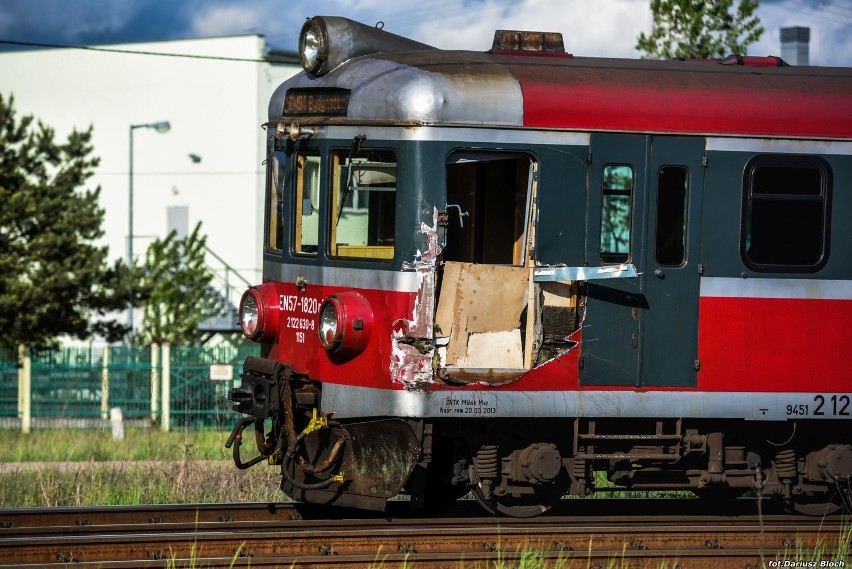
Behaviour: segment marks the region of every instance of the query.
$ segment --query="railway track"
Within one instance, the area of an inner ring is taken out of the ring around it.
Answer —
[[[446,518],[411,518],[402,508],[383,517],[351,518],[352,512],[319,511],[295,504],[209,505],[0,510],[0,568],[72,564],[76,567],[295,567],[395,567],[410,566],[434,568],[491,567],[500,560],[508,568],[533,558],[567,567],[658,568],[662,566],[686,568],[769,567],[769,561],[791,559],[818,561],[834,559],[844,526],[839,518],[803,518],[771,513],[758,518],[752,505],[737,505],[744,511],[723,515],[695,512],[695,500],[685,501],[693,511],[651,516],[654,506],[643,501],[573,501],[571,513],[522,520],[473,516],[463,505]],[[617,509],[630,509],[633,515],[615,515]],[[335,519],[312,519],[331,513]]]

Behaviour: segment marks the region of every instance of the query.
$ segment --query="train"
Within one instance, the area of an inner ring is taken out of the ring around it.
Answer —
[[[228,398],[240,416],[227,442],[240,469],[263,463],[280,469],[283,493],[302,502],[381,511],[400,494],[414,507],[440,508],[470,493],[492,515],[539,516],[566,496],[586,496],[603,491],[679,490],[720,502],[747,494],[777,499],[794,512],[821,516],[852,506],[852,368],[846,358],[852,319],[852,231],[843,219],[852,214],[852,69],[789,66],[779,57],[738,56],[707,60],[639,60],[573,56],[556,32],[497,30],[487,52],[443,50],[343,17],[317,16],[305,21],[298,40],[302,71],[276,88],[268,106],[263,280],[242,295],[238,320],[244,336],[260,345],[260,357],[248,357]],[[246,432],[256,448],[240,450]]]

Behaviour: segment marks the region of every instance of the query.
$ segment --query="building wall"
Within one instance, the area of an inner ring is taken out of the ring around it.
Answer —
[[[187,205],[190,230],[200,221],[210,248],[251,282],[261,281],[261,236],[263,228],[264,131],[259,126],[265,122],[269,96],[279,83],[299,71],[299,65],[261,62],[266,43],[261,35],[242,36],[106,46],[117,50],[247,59],[251,62],[71,49],[51,49],[0,53],[0,90],[5,98],[13,94],[18,117],[30,114],[55,129],[61,142],[73,128],[80,130],[93,126],[94,153],[102,160],[88,187],[101,186],[100,202],[105,211],[103,244],[108,245],[111,258],[126,258],[129,219],[129,125],[169,120],[172,130],[163,134],[144,128],[134,130],[134,256],[141,258],[153,238],[167,235],[167,207]],[[200,155],[201,161],[195,164],[188,155]]]

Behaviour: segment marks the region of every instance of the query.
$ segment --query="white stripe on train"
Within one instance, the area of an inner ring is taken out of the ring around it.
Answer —
[[[597,418],[641,417],[660,418],[724,418],[753,420],[852,419],[852,394],[824,393],[733,392],[601,390],[531,391],[464,390],[454,389],[430,391],[393,390],[324,383],[322,394],[322,412],[329,413],[340,419],[362,417],[457,418],[572,418],[576,417]],[[840,402],[832,407],[831,401]]]

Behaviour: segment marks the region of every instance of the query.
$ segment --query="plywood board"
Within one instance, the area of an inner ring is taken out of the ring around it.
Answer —
[[[574,307],[576,303],[575,300],[574,288],[571,284],[562,282],[541,282],[540,285],[543,296],[543,305],[547,306],[568,307]]]
[[[452,332],[455,315],[456,296],[462,263],[450,262],[444,263],[441,290],[437,308],[435,322],[440,331],[436,331],[436,336],[449,337]]]
[[[460,283],[461,297],[461,307],[467,315],[467,328],[470,333],[509,331],[519,327],[521,311],[524,305],[529,271],[523,267],[494,265],[471,265],[462,272]]]
[[[515,329],[510,331],[477,333],[473,333],[468,336],[467,353],[456,365],[461,368],[518,369],[523,368],[523,359],[520,329]]]
[[[445,265],[438,308],[436,312],[436,323],[440,328],[442,336],[449,336],[450,340],[447,349],[447,365],[452,365],[465,358],[469,352],[468,337],[472,334],[506,332],[518,329],[520,325],[520,315],[524,304],[529,272],[525,267],[448,262]]]

